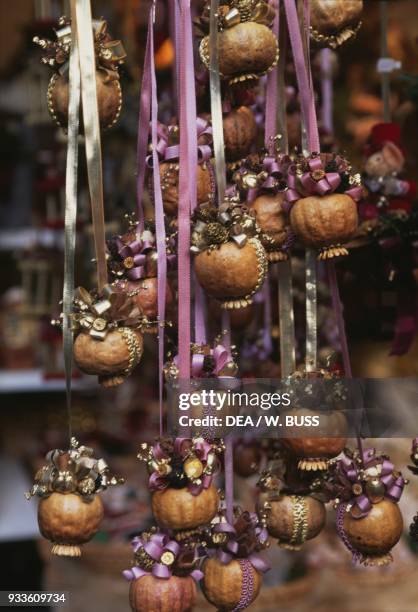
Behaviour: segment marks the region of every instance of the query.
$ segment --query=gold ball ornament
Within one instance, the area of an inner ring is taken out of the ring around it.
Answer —
[[[392,561],[391,549],[397,544],[403,532],[403,519],[398,504],[384,498],[383,500],[373,504],[368,514],[364,517],[360,518],[354,518],[350,512],[344,512],[343,527],[346,536],[352,547],[361,554],[360,562],[366,565],[386,565]]]
[[[283,445],[298,461],[298,468],[307,471],[325,470],[328,466],[329,460],[339,455],[344,449],[346,445],[348,424],[345,415],[342,411],[334,410],[326,412],[320,413],[320,425],[316,432],[317,434],[321,433],[323,436],[309,437],[309,426],[304,427],[295,425],[293,429],[295,437],[282,438]],[[293,410],[286,412],[286,416],[292,416],[298,419],[319,415],[315,411],[308,409],[297,408]],[[290,426],[289,432],[293,430]]]
[[[278,539],[279,546],[292,550],[298,550],[308,540],[315,538],[324,528],[326,521],[326,512],[325,505],[320,501],[310,496],[292,495],[281,495],[277,498],[272,498],[268,491],[260,494],[258,505],[260,515],[265,517],[265,524],[270,536]]]
[[[72,493],[62,493],[54,492],[49,496],[40,500],[38,508],[38,523],[41,534],[52,543],[52,554],[60,556],[69,556],[73,557],[81,555],[80,545],[89,541],[97,532],[103,517],[103,506],[99,495],[94,495],[92,501],[84,501],[80,495]]]
[[[169,162],[164,162],[160,164],[160,174],[163,204],[165,213],[170,216],[176,216],[178,211],[179,191],[179,166],[178,162],[173,163]],[[212,172],[209,163],[202,163],[197,166],[196,173],[197,199],[197,204],[199,205],[211,200],[213,196],[213,181]]]
[[[288,217],[283,208],[284,196],[283,192],[272,195],[264,194],[257,197],[250,205],[253,210],[255,210],[257,223],[262,233],[261,240],[266,251],[269,262],[274,262],[288,259],[288,256],[282,248],[289,237],[290,227]]]
[[[109,331],[103,340],[96,339],[88,333],[82,332],[77,336],[74,342],[74,360],[78,368],[85,373],[98,376],[100,384],[105,387],[112,387],[121,384],[139,362],[142,356],[143,348],[143,338],[139,331],[126,327],[115,330]]]
[[[361,16],[363,9],[363,0],[311,0],[310,5],[310,16],[311,38],[316,42],[322,45],[336,48],[355,35],[361,26]]]
[[[264,248],[257,238],[251,238],[240,248],[234,241],[227,242],[214,249],[208,249],[195,256],[195,270],[198,281],[202,287],[210,296],[215,298],[222,303],[222,308],[228,309],[241,308],[246,306],[252,302],[252,295],[262,286],[267,270],[267,260]]]
[[[146,575],[130,582],[129,600],[132,612],[191,612],[196,603],[197,593],[195,582],[190,576],[181,577],[177,576],[171,576],[167,579],[158,578],[152,575]]]
[[[253,112],[249,107],[241,106],[232,110],[224,116],[223,121],[225,152],[226,161],[236,161],[247,156],[257,136],[257,126]]]
[[[334,194],[322,196],[311,196],[297,200],[290,210],[290,221],[292,230],[305,246],[316,248],[320,251],[318,259],[328,259],[349,254],[344,246],[357,230],[358,224],[357,204],[351,197],[345,194]]]
[[[219,68],[221,77],[228,80],[229,84],[239,83],[244,81],[257,79],[267,73],[277,64],[279,53],[277,39],[269,28],[265,25],[251,21],[247,21],[225,29],[219,33],[218,43],[219,47]],[[200,55],[205,66],[209,69],[210,57],[209,37],[205,37],[202,41],[200,47]]]
[[[207,600],[219,610],[228,611],[236,609],[241,600],[243,589],[243,571],[239,560],[234,559],[224,565],[216,558],[211,558],[204,562],[203,570],[204,576],[201,583],[203,592]],[[262,576],[251,564],[248,560],[244,560],[248,570],[251,574],[252,592],[248,597],[248,605],[252,603],[258,595],[262,584]]]
[[[193,529],[210,522],[217,512],[219,503],[219,493],[215,487],[212,485],[205,489],[203,488],[197,495],[193,495],[187,488],[175,489],[169,487],[163,490],[152,493],[152,510],[156,521],[160,527],[168,529],[178,530]]]
[[[107,129],[115,125],[120,115],[122,104],[122,93],[119,78],[108,79],[107,74],[102,70],[96,70],[96,83],[100,128]],[[48,88],[47,96],[48,102],[48,109],[52,117],[57,124],[67,131],[68,122],[69,88],[68,75],[61,75],[56,72],[51,78]],[[80,130],[82,133],[83,127],[81,124]]]

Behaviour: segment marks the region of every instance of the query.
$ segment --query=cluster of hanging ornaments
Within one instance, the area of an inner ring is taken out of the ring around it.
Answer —
[[[266,450],[244,439],[236,445],[235,454],[247,457],[242,476],[259,472],[265,452],[271,461],[260,477],[257,513],[251,513],[225,503],[214,482],[225,456],[223,440],[203,437],[158,439],[153,445],[143,443],[137,456],[148,468],[152,510],[156,525],[133,539],[133,565],[123,573],[130,583],[130,604],[134,611],[159,609],[186,612],[196,604],[196,581],[200,581],[207,600],[221,610],[246,609],[257,597],[267,565],[259,554],[268,544],[269,534],[285,548],[296,549],[320,533],[326,522],[325,503],[333,499],[337,507],[337,530],[355,559],[367,564],[386,564],[402,532],[402,518],[397,504],[406,482],[387,457],[369,449],[361,453],[346,448],[347,421],[338,404],[344,392],[330,372],[316,369],[296,372],[288,381],[294,400],[292,410],[298,414],[312,414],[324,403],[324,437],[291,437]],[[253,111],[243,104],[243,90],[276,67],[279,54],[277,36],[271,31],[276,9],[262,0],[230,0],[219,7],[218,44],[220,75],[229,92],[223,111],[225,153],[231,186],[216,207],[212,116],[205,112],[196,119],[197,155],[197,208],[192,212],[190,245],[196,277],[204,292],[228,310],[246,310],[265,280],[268,264],[286,260],[295,241],[318,250],[320,260],[347,254],[345,246],[358,227],[357,204],[361,196],[360,178],[341,154],[286,155],[272,150],[251,154],[258,132]],[[104,386],[120,385],[142,358],[143,333],[156,331],[158,313],[158,251],[155,224],[131,221],[127,232],[107,240],[108,284],[98,291],[76,290],[72,318],[75,363],[86,373],[97,375]],[[106,463],[73,439],[69,451],[52,450],[29,495],[40,496],[39,523],[42,534],[52,542],[54,554],[79,556],[80,548],[98,530],[103,513],[99,492],[122,481],[109,475]],[[152,180],[156,152],[166,224],[166,258],[172,265],[176,251],[176,218],[180,206],[180,127],[175,123],[158,126],[156,149],[145,160]],[[116,123],[122,102],[117,68],[126,56],[119,41],[111,41],[105,21],[93,22],[96,79],[100,124],[103,129]],[[71,46],[71,21],[61,19],[56,41],[36,40],[45,52],[43,61],[55,70],[48,91],[48,105],[54,118],[64,129],[68,120],[68,63]],[[345,0],[330,12],[328,0],[311,0],[310,33],[315,41],[336,47],[358,30],[362,0]],[[222,379],[237,376],[236,351],[220,335],[214,342],[198,341],[190,344],[191,373],[194,378]],[[209,35],[210,8],[208,4],[196,22],[202,62],[209,69],[212,54]],[[168,383],[175,384],[180,377],[179,356],[173,351],[163,369]],[[331,392],[318,397],[310,392],[311,381],[332,381]],[[173,294],[168,282],[166,300],[169,305]],[[416,442],[411,456],[416,459]]]

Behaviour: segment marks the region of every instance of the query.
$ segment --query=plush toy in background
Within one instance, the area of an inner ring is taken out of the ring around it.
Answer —
[[[416,194],[416,183],[398,178],[403,171],[406,159],[400,146],[400,126],[393,123],[379,123],[373,127],[366,150],[367,157],[364,172],[364,184],[367,190],[365,199],[360,203],[360,216],[365,221],[378,218],[381,213],[392,213],[409,215],[412,209],[412,204]]]

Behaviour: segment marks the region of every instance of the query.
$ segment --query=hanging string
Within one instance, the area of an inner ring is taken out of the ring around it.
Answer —
[[[386,0],[380,0],[380,21],[381,35],[380,54],[382,58],[388,58],[388,6]],[[383,106],[383,118],[384,122],[390,122],[391,118],[390,105],[390,72],[381,71],[381,87]]]
[[[278,279],[279,320],[280,332],[280,359],[281,375],[284,379],[294,373],[296,366],[293,291],[291,259],[289,255],[288,261],[277,262]],[[281,136],[277,141],[278,152],[289,154],[286,108],[285,74],[287,38],[286,21],[282,19],[279,25],[279,44],[280,52],[277,72],[276,132]]]
[[[210,52],[210,63],[209,68],[210,88],[211,113],[213,136],[213,140],[215,163],[215,171],[218,203],[222,203],[225,194],[226,184],[225,159],[223,125],[221,87],[219,68],[218,39],[218,18],[219,0],[211,0],[210,9],[210,32],[209,36]]]
[[[71,0],[71,18],[72,22],[71,35],[71,47],[69,65],[69,98],[67,140],[66,181],[65,193],[66,197],[65,213],[64,256],[63,310],[63,345],[66,386],[66,398],[69,438],[71,444],[72,432],[72,417],[71,392],[73,361],[73,335],[71,318],[74,295],[74,282],[76,231],[77,201],[78,155],[79,114],[80,102],[80,70],[79,53],[77,41],[77,24],[75,8],[75,0]]]
[[[156,2],[153,2],[150,11],[148,28],[149,36],[149,68],[151,79],[151,124],[153,171],[153,186],[154,196],[156,237],[158,264],[158,353],[159,379],[159,417],[160,437],[163,433],[163,384],[165,311],[166,299],[167,277],[166,238],[163,203],[160,178],[159,162],[157,149],[158,137],[158,109],[157,88],[154,55],[154,30]]]
[[[210,9],[210,31],[209,35],[210,53],[210,64],[209,68],[211,112],[215,165],[215,171],[218,203],[223,202],[226,186],[226,172],[224,146],[221,88],[219,69],[218,24],[218,18],[219,0],[211,0]],[[225,442],[225,497],[227,518],[228,522],[233,523],[233,439],[228,435]],[[228,311],[223,311],[222,316],[222,328],[227,332],[224,341],[226,348],[230,349],[230,319]]]
[[[97,271],[97,282],[99,293],[107,283],[107,269],[103,194],[103,182],[101,144],[96,81],[96,65],[93,28],[91,11],[90,0],[76,0],[76,14],[78,45],[80,58],[81,84],[81,90],[87,170],[91,204],[93,230]]]
[[[191,170],[191,161],[194,157],[193,152],[190,148],[188,125],[188,107],[191,102],[190,98],[192,93],[189,89],[189,80],[188,71],[193,78],[194,73],[192,41],[190,27],[191,17],[189,0],[180,0],[179,34],[177,38],[179,42],[179,55],[178,59],[179,71],[180,148],[179,165],[178,241],[178,302],[179,306],[178,333],[179,377],[182,380],[190,380],[190,350],[191,334],[190,330],[191,316],[191,300],[190,283],[191,279],[190,258],[190,212],[192,208],[193,189],[195,188],[197,161]]]
[[[146,158],[148,147],[148,141],[150,124],[151,106],[151,72],[149,68],[151,59],[150,56],[150,29],[148,24],[148,30],[141,87],[138,123],[137,156],[137,173],[136,190],[137,204],[138,228],[141,233],[144,229],[144,220],[143,199],[146,164]]]
[[[332,96],[333,89],[332,66],[332,52],[330,48],[323,48],[320,52],[321,81],[322,105],[322,112],[321,116],[324,129],[329,135],[332,135],[334,131],[333,118],[333,94]]]

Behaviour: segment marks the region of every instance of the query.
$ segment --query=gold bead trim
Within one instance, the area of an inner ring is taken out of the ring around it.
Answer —
[[[269,68],[264,71],[256,73],[249,73],[243,74],[233,77],[228,77],[219,71],[219,76],[223,79],[228,80],[228,84],[231,85],[250,80],[256,80],[272,71],[275,66],[277,66],[279,59],[279,47],[277,41],[275,41],[276,47],[276,53],[275,58]],[[199,47],[199,53],[201,60],[205,67],[209,70],[210,68],[209,39],[208,35],[201,40]]]
[[[128,377],[139,362],[142,355],[142,351],[140,343],[138,337],[132,329],[128,327],[124,327],[119,330],[127,345],[129,353],[129,360],[128,365],[123,372],[123,377]]]
[[[299,460],[298,465],[298,469],[305,471],[322,471],[327,469],[329,465],[329,460],[322,458],[305,458]]]
[[[337,257],[347,256],[349,252],[346,248],[340,245],[333,245],[322,248],[317,258],[319,260],[327,260],[332,258]]]
[[[361,20],[355,27],[347,27],[337,34],[333,35],[328,35],[320,33],[319,31],[310,26],[310,35],[312,39],[319,44],[331,47],[333,49],[335,49],[342,45],[343,43],[356,36],[362,26]]]
[[[384,555],[376,556],[362,555],[359,560],[360,563],[365,566],[376,566],[380,567],[388,565],[393,562],[393,557],[390,552]]]
[[[221,308],[228,310],[243,308],[251,304],[252,302],[252,297],[262,286],[268,270],[268,259],[264,248],[258,238],[253,237],[248,240],[248,243],[254,246],[256,252],[258,264],[258,275],[257,282],[252,291],[243,298],[228,300],[221,302]]]
[[[290,543],[294,545],[301,545],[306,541],[308,532],[308,523],[307,519],[308,511],[307,502],[305,496],[291,496],[293,515],[293,528]]]
[[[51,550],[51,554],[58,556],[77,557],[81,557],[81,550],[79,546],[63,544],[54,543]]]

